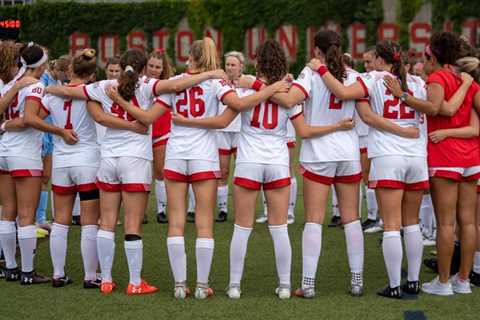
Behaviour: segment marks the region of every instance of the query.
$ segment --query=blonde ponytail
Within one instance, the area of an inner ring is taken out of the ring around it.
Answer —
[[[198,40],[193,43],[191,50],[191,54],[196,66],[196,70],[199,72],[209,71],[217,69],[219,67],[216,46],[214,41],[210,37],[206,37],[201,40]]]

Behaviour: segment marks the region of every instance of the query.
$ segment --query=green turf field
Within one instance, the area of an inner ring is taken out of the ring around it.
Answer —
[[[448,298],[420,295],[417,300],[399,301],[377,297],[375,290],[388,282],[379,243],[380,234],[365,235],[365,295],[360,298],[353,298],[346,293],[350,278],[346,254],[343,230],[339,228],[324,228],[323,245],[317,276],[317,297],[313,300],[294,298],[283,302],[273,295],[277,282],[271,238],[266,226],[257,224],[250,240],[242,288],[242,299],[235,301],[229,300],[223,292],[228,282],[228,254],[230,238],[233,230],[231,216],[228,223],[215,224],[215,254],[210,279],[211,285],[216,291],[215,297],[206,301],[197,301],[192,298],[182,301],[175,300],[172,295],[173,284],[166,249],[166,226],[155,223],[154,202],[152,198],[149,211],[149,222],[144,229],[144,278],[161,289],[158,293],[150,296],[130,297],[123,293],[129,277],[123,246],[123,229],[117,228],[117,253],[113,271],[113,276],[119,287],[111,296],[102,296],[98,291],[84,290],[82,286],[83,275],[80,251],[80,227],[71,227],[66,272],[76,281],[68,287],[55,289],[48,285],[22,287],[17,283],[0,282],[0,319],[200,319],[403,319],[406,311],[423,311],[427,319],[479,319],[479,307],[480,289],[474,290],[473,294],[464,296],[458,295]],[[301,278],[301,235],[303,227],[303,212],[301,183],[299,183],[299,199],[296,210],[297,220],[289,229],[293,252],[292,285],[297,288]],[[186,247],[188,259],[188,281],[191,288],[195,286],[195,233],[193,224],[188,224],[186,231]],[[40,273],[51,275],[52,270],[47,240],[40,240],[36,261],[37,269]],[[424,270],[420,279],[429,280],[433,277],[432,273]]]

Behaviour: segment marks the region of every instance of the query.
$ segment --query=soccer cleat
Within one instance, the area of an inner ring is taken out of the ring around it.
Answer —
[[[294,292],[294,296],[309,299],[313,299],[315,296],[315,288],[313,287],[307,287],[303,288],[300,288],[295,290]]]
[[[129,283],[125,292],[129,295],[141,295],[154,293],[158,291],[158,288],[154,286],[149,285],[147,282],[142,279],[141,283],[137,286],[130,283]]]
[[[5,278],[5,274],[4,269],[3,267],[0,267],[0,279],[1,279]]]
[[[102,294],[106,295],[111,294],[116,287],[116,284],[113,282],[103,282],[103,280],[100,286],[100,290]]]
[[[227,221],[227,219],[228,213],[225,211],[220,211],[218,215],[218,216],[215,221],[218,222],[223,222]]]
[[[256,219],[256,223],[266,223],[268,220],[267,216],[262,214],[259,218]]]
[[[355,284],[351,284],[349,292],[352,296],[357,297],[359,297],[363,295],[363,286],[361,285]]]
[[[408,281],[403,284],[402,289],[403,292],[412,295],[416,295],[420,293],[420,286],[419,281]]]
[[[377,222],[376,224],[370,227],[365,229],[364,232],[365,233],[375,233],[383,231],[383,226],[379,223]]]
[[[447,296],[453,295],[454,293],[452,287],[452,285],[449,280],[447,283],[442,283],[439,281],[439,277],[437,275],[431,282],[423,283],[421,287],[421,290],[426,293],[434,295]]]
[[[330,223],[329,225],[328,223],[328,226],[329,228],[336,227],[341,225],[341,217],[339,216],[332,216]]]
[[[10,269],[6,268],[4,270],[5,276],[5,280],[9,282],[18,281],[20,278],[20,272],[18,268],[14,268]]]
[[[64,276],[60,278],[52,278],[52,286],[56,288],[63,287],[72,283],[73,283],[73,280],[69,277],[65,275],[66,276]]]
[[[434,246],[436,245],[436,241],[432,239],[424,238],[422,242],[423,242],[423,246]]]
[[[471,284],[477,287],[480,287],[480,273],[477,273],[473,271],[471,271],[470,276],[470,280]]]
[[[189,296],[190,292],[189,288],[187,288],[185,283],[183,282],[176,284],[174,290],[174,297],[177,299],[184,299]]]
[[[288,214],[287,220],[287,224],[293,224],[295,222],[295,218],[292,214]]]
[[[186,219],[188,223],[194,223],[195,221],[195,213],[193,212],[187,212],[187,214]]]
[[[465,280],[460,279],[458,275],[459,274],[456,274],[450,278],[450,281],[453,292],[463,294],[468,294],[472,293],[469,279]]]
[[[157,215],[157,223],[164,224],[168,223],[168,219],[165,213],[166,212],[159,212]]]
[[[278,297],[283,300],[286,299],[290,299],[291,295],[291,288],[289,287],[280,285],[278,288],[276,288],[275,292]]]
[[[227,289],[226,292],[228,298],[233,299],[239,299],[241,296],[241,292],[240,285],[238,284],[230,284]]]
[[[377,221],[373,219],[369,219],[365,220],[361,225],[362,225],[362,230],[364,230],[373,226],[377,223]]]
[[[30,271],[32,272],[21,272],[20,280],[20,284],[23,285],[43,284],[51,281],[51,279],[47,277],[38,274],[37,275],[35,271]]]
[[[429,259],[425,259],[423,260],[423,264],[432,271],[436,273],[438,273],[438,263],[436,258],[431,258]]]
[[[46,230],[42,228],[38,227],[36,229],[36,237],[37,239],[41,239],[47,237],[49,234],[50,233]]]
[[[376,292],[380,296],[388,298],[397,299],[401,299],[402,297],[402,292],[400,286],[394,287],[396,288],[392,288],[389,286],[384,287],[386,288],[380,289]]]
[[[98,278],[94,280],[84,280],[83,285],[84,289],[96,289],[100,288],[101,284],[101,280],[102,279]]]
[[[212,288],[208,287],[208,285],[201,285],[197,284],[197,286],[195,290],[195,298],[198,299],[205,299],[213,296],[214,294],[214,292]]]

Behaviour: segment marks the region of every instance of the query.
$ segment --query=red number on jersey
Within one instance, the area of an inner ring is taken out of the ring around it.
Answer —
[[[338,110],[342,108],[342,100],[339,100],[337,101],[335,96],[332,92],[332,94],[330,94],[329,107],[329,109],[334,109]]]
[[[264,109],[262,124],[264,129],[270,130],[276,128],[278,124],[278,104],[274,103],[270,101],[263,102],[264,107],[265,105]],[[259,121],[261,108],[262,104],[259,104],[254,109],[250,125],[253,127],[260,128],[260,123]],[[270,108],[271,110],[271,116],[270,113]]]
[[[5,113],[5,116],[6,120],[11,120],[19,117],[20,115],[20,114],[19,110],[15,110],[18,106],[18,92],[14,97],[7,110]]]
[[[115,103],[113,103],[111,107],[111,113],[116,114],[118,118],[126,120],[130,122],[132,122],[136,120],[135,118],[128,113],[119,105]],[[135,107],[140,108],[138,101],[135,96],[133,96],[130,101]]]
[[[405,102],[400,102],[399,98],[393,96],[392,99],[384,101],[384,105],[383,116],[388,119],[415,119],[415,110],[407,106]],[[384,95],[391,96],[391,92],[387,89]],[[414,94],[409,90],[408,90],[409,94]],[[398,108],[394,108],[398,106]]]
[[[205,112],[205,101],[201,98],[204,92],[202,88],[198,86],[195,86],[181,92],[176,95],[182,95],[184,96],[176,101],[176,109],[177,113],[185,117],[189,117],[189,113],[193,117],[201,117]]]
[[[67,117],[65,127],[65,129],[73,129],[73,127],[71,121],[71,114],[72,104],[72,100],[68,100],[64,102],[64,111],[67,111]]]

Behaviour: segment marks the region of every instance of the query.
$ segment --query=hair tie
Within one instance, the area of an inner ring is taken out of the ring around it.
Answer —
[[[126,66],[124,71],[126,72],[130,72],[134,73],[135,72],[132,66],[128,65]]]
[[[394,52],[393,55],[393,59],[396,63],[397,62],[401,60],[401,53],[397,51],[398,52]]]
[[[165,49],[164,48],[160,48],[155,50],[158,54],[164,54],[165,53]]]

